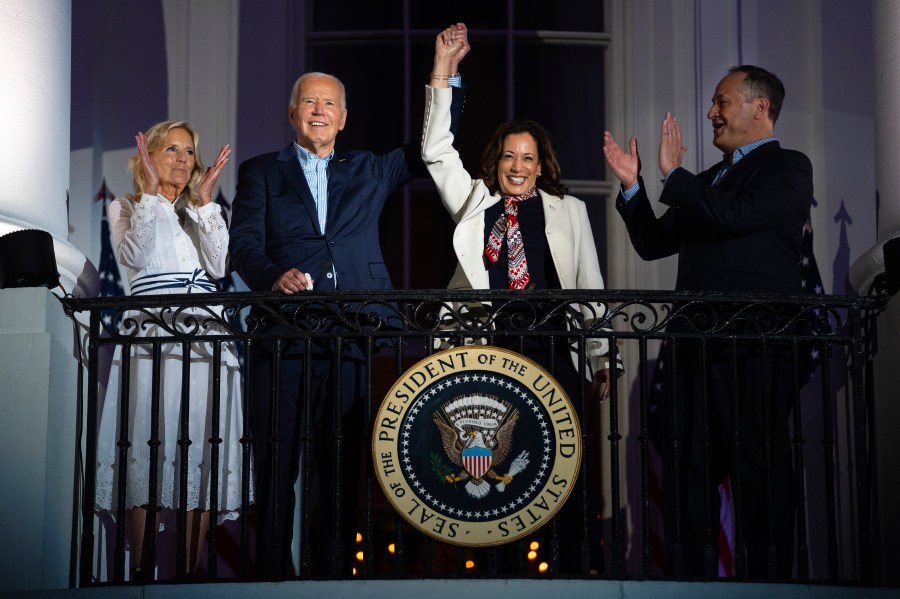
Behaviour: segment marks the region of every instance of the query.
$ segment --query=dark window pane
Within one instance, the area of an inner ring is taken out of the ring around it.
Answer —
[[[402,2],[372,2],[371,0],[339,3],[333,1],[319,0],[314,0],[308,4],[310,12],[308,19],[311,24],[311,31],[343,31],[358,30],[403,29]]]
[[[507,2],[499,0],[456,0],[452,2],[430,2],[416,1],[410,2],[410,12],[411,28],[416,29],[434,30],[435,34],[440,30],[452,24],[459,22],[465,23],[471,32],[476,32],[480,30],[504,30],[508,28],[507,13]]]
[[[395,287],[404,288],[404,262],[409,260],[410,280],[409,289],[445,289],[449,283],[457,263],[452,243],[454,223],[441,202],[438,192],[429,179],[421,179],[410,186],[408,214],[400,192],[390,199],[382,213],[380,231],[383,253]],[[410,247],[408,254],[404,258],[404,243],[405,231],[408,235]]]
[[[602,138],[605,127],[605,96],[604,49],[600,46],[553,45],[537,40],[527,40],[516,43],[515,72],[515,117],[533,119],[544,125],[551,134],[564,178],[603,180],[605,167],[602,152]]]
[[[309,46],[307,71],[320,71],[333,74],[340,78],[346,87],[348,111],[347,123],[344,130],[338,135],[337,148],[342,150],[367,149],[382,153],[398,147],[407,141],[404,137],[403,67],[402,48],[399,40],[389,42],[374,40],[363,44],[355,43],[350,45],[334,42],[317,42]],[[413,138],[419,137],[417,132]]]
[[[556,4],[550,4],[543,0],[515,0],[514,5],[514,28],[522,30],[579,31],[590,32],[602,32],[604,28],[604,3],[599,0],[570,0],[564,3]]]

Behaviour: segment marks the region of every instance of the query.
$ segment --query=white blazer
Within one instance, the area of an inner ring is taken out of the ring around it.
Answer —
[[[481,179],[473,179],[465,169],[453,144],[453,136],[450,132],[450,118],[451,90],[427,86],[422,144],[422,157],[439,191],[442,201],[456,224],[453,241],[458,264],[448,289],[490,289],[489,276],[482,259],[484,248],[485,210],[503,199],[500,194],[491,194]],[[561,198],[539,191],[545,218],[545,235],[562,289],[603,289],[604,285],[585,202],[568,195]],[[601,358],[609,353],[607,339],[591,339],[588,343],[588,378],[599,368],[608,368],[608,360]],[[605,314],[605,305],[593,303],[579,307],[587,324]]]

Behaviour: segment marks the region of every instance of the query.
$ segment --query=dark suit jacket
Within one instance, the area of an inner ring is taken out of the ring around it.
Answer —
[[[626,203],[619,193],[616,206],[624,220],[634,247],[643,259],[652,260],[679,253],[676,290],[707,291],[801,293],[800,257],[802,232],[813,198],[812,166],[808,158],[800,152],[781,148],[776,140],[756,148],[732,167],[715,188],[710,184],[722,166],[721,162],[696,176],[681,167],[670,174],[659,201],[671,207],[659,218],[655,217],[642,181],[637,195]]]
[[[246,160],[239,168],[236,196],[233,205],[229,247],[232,263],[244,281],[253,291],[271,291],[276,280],[292,267],[312,275],[316,290],[335,289],[332,266],[337,273],[337,287],[341,289],[389,289],[393,286],[381,252],[379,233],[379,218],[387,197],[410,180],[427,172],[420,154],[419,140],[382,155],[366,151],[336,152],[328,167],[328,212],[325,235],[320,230],[314,201],[300,166],[292,144],[280,152],[265,154]],[[454,129],[462,110],[463,91],[454,87],[453,100]]]

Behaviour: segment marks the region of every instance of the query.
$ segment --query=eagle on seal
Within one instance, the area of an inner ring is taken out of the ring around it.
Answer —
[[[469,495],[479,499],[485,497],[492,488],[485,479],[492,479],[501,481],[503,488],[513,480],[512,473],[498,475],[495,469],[507,461],[512,445],[512,435],[519,416],[519,411],[515,409],[504,409],[490,414],[500,418],[464,418],[461,410],[456,415],[448,406],[443,410],[437,410],[432,418],[440,433],[443,450],[452,463],[461,468],[458,474],[450,474],[445,477],[447,481],[452,483],[466,481],[465,488]],[[482,420],[481,425],[473,424],[473,420]]]

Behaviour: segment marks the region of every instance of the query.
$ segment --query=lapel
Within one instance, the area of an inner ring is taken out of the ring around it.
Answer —
[[[471,203],[465,210],[457,225],[462,225],[472,218],[480,217],[483,224],[484,212],[490,207],[502,200],[502,195],[499,193],[491,195],[481,181],[476,188],[476,195]]]
[[[286,148],[279,153],[277,161],[279,170],[284,178],[304,207],[314,228],[321,234],[319,228],[317,210],[310,190],[307,182],[303,174],[292,143]]]
[[[572,257],[571,240],[573,232],[566,225],[567,219],[563,218],[564,208],[564,203],[562,199],[539,190],[545,221],[545,236],[561,286],[564,290],[574,287],[575,273],[571,271],[570,266],[573,262]]]
[[[336,216],[342,213],[338,211],[338,207],[344,197],[344,191],[348,177],[349,157],[345,154],[335,154],[328,166],[328,184],[327,225],[330,231],[332,224],[337,224]]]
[[[539,190],[539,195],[541,199],[545,221],[545,231],[549,232],[558,230],[557,218],[562,211],[561,208],[562,201],[560,197],[553,196]]]

